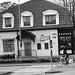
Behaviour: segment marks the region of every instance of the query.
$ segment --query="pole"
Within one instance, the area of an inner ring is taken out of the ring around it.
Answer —
[[[51,50],[51,70],[52,68],[52,48]]]
[[[51,71],[52,69],[52,48],[51,50],[52,46],[52,40],[51,40],[49,35],[50,47],[50,54],[51,66]]]
[[[18,0],[18,9],[19,21],[19,33],[20,37],[19,38],[21,42],[21,31],[20,24],[21,26],[21,22],[20,18],[21,20],[20,15],[20,0]]]
[[[20,11],[20,0],[18,0],[18,11],[19,23],[19,35],[20,45],[19,50],[21,50],[21,27],[20,29],[21,22]]]
[[[59,73],[60,71],[53,70],[52,63],[52,53],[53,55],[52,50],[53,46],[52,41],[50,38],[50,37],[49,35],[50,47],[50,56],[51,60],[50,58],[51,62],[51,67],[49,71],[48,71],[44,73],[49,73],[47,74],[52,73]]]

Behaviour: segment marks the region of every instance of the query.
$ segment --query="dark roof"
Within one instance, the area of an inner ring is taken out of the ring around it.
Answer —
[[[28,29],[26,30],[31,29],[37,29],[44,28],[42,29],[47,28],[56,28],[67,27],[73,27],[69,14],[68,10],[67,9],[63,7],[53,3],[49,1],[43,0],[33,0],[29,1],[20,5],[21,9],[21,13],[24,11],[29,11],[33,13],[34,17],[34,27],[30,27],[26,28],[28,27],[24,27],[21,29]],[[1,13],[0,16],[0,31],[7,30],[18,30],[19,25],[18,14],[18,6],[15,7],[10,9],[9,9]],[[47,26],[43,26],[42,22],[43,24],[42,20],[43,22],[43,13],[42,12],[46,10],[47,10],[51,9],[55,10],[59,12],[59,17],[60,15],[59,20],[59,25],[52,26],[48,26],[48,27]],[[15,18],[14,17],[15,21],[14,19],[15,22],[14,23],[15,25],[14,26],[16,27],[9,29],[2,29],[2,22],[3,24],[2,20],[2,16],[1,16],[3,13],[7,13],[5,12],[9,12],[13,14]]]
[[[34,41],[35,41],[35,37],[37,36],[32,33],[28,31],[22,30],[21,33],[21,37],[22,39],[27,38],[29,38],[33,40]],[[20,40],[20,36],[19,34],[16,38],[19,40]]]

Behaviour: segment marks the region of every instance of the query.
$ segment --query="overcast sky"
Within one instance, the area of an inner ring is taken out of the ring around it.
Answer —
[[[18,0],[0,0],[0,3],[9,1],[13,2],[18,3]],[[21,4],[28,1],[30,0],[20,0],[20,2]],[[54,0],[48,0],[51,1],[56,1]],[[57,1],[58,1],[59,0],[57,0]]]

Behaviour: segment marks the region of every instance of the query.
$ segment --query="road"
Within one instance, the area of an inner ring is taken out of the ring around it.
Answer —
[[[55,71],[60,71],[60,73],[45,73],[51,70],[51,64],[49,63],[32,63],[28,64],[3,64],[1,65],[0,63],[0,72],[7,72],[11,71],[12,73],[8,75],[55,75],[53,74],[58,75],[75,75],[75,67],[74,65],[74,67],[71,67],[65,66],[61,68],[57,68],[54,62],[54,65],[53,63],[52,69]],[[74,64],[75,65],[75,62]]]

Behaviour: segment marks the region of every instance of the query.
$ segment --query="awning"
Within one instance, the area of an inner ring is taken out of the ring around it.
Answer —
[[[35,37],[37,37],[32,33],[28,31],[22,30],[21,31],[21,37],[22,39],[29,38],[33,40],[34,41],[35,41]],[[18,41],[19,39],[20,41],[20,35],[19,35],[16,37]]]

